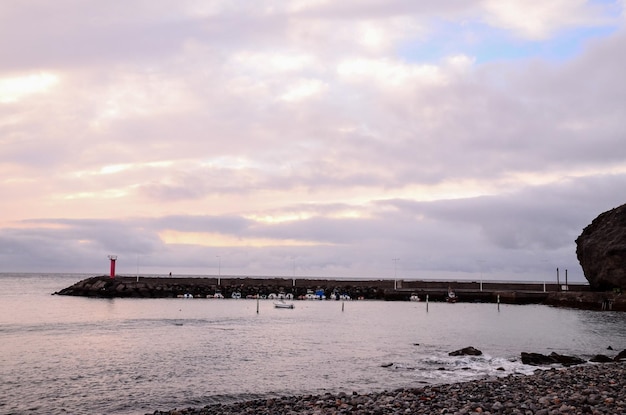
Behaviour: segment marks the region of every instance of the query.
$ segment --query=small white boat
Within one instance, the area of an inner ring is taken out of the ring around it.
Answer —
[[[451,289],[450,290],[449,288],[448,293],[446,300],[449,303],[456,303],[458,297],[457,297],[455,292]]]
[[[288,309],[294,309],[295,307],[296,306],[292,303],[279,302],[275,303],[274,304],[275,308]]]

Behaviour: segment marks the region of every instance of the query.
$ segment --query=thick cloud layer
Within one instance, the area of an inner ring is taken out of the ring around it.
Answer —
[[[568,269],[571,281],[585,281],[575,255],[574,239],[598,214],[626,202],[620,191],[626,184],[626,148],[623,144],[626,114],[624,3],[551,0],[531,9],[522,1],[431,2],[395,1],[181,2],[130,1],[121,6],[103,2],[5,2],[0,13],[0,187],[0,271],[107,272],[107,254],[118,254],[120,272],[258,275],[309,275],[335,277],[462,278],[553,280],[556,268]]]

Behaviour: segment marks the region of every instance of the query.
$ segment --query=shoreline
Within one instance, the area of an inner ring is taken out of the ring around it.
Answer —
[[[229,404],[214,404],[199,408],[174,409],[167,411],[155,411],[146,415],[191,415],[294,414],[311,415],[340,414],[398,414],[402,413],[419,414],[515,414],[542,415],[582,413],[587,414],[611,414],[626,413],[626,361],[606,363],[591,363],[565,368],[538,369],[531,375],[512,374],[505,377],[490,378],[460,383],[427,386],[364,394],[335,394],[290,396],[246,401]]]

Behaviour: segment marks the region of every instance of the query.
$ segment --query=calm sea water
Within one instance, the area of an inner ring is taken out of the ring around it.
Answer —
[[[584,357],[626,348],[626,313],[567,310],[534,305],[520,306],[491,304],[439,303],[426,303],[367,301],[297,301],[293,310],[275,309],[271,300],[257,300],[175,299],[94,299],[49,295],[89,275],[0,275],[0,414],[33,414],[144,414],[148,412],[275,395],[352,391],[360,393],[518,373],[531,373],[535,368],[522,365],[519,359],[521,351],[572,354]],[[483,350],[483,357],[449,358],[448,352],[470,345]]]

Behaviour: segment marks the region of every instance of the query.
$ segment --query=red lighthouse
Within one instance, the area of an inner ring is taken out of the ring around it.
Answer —
[[[108,257],[110,260],[110,278],[115,278],[115,266],[117,258],[117,255],[108,255]]]

